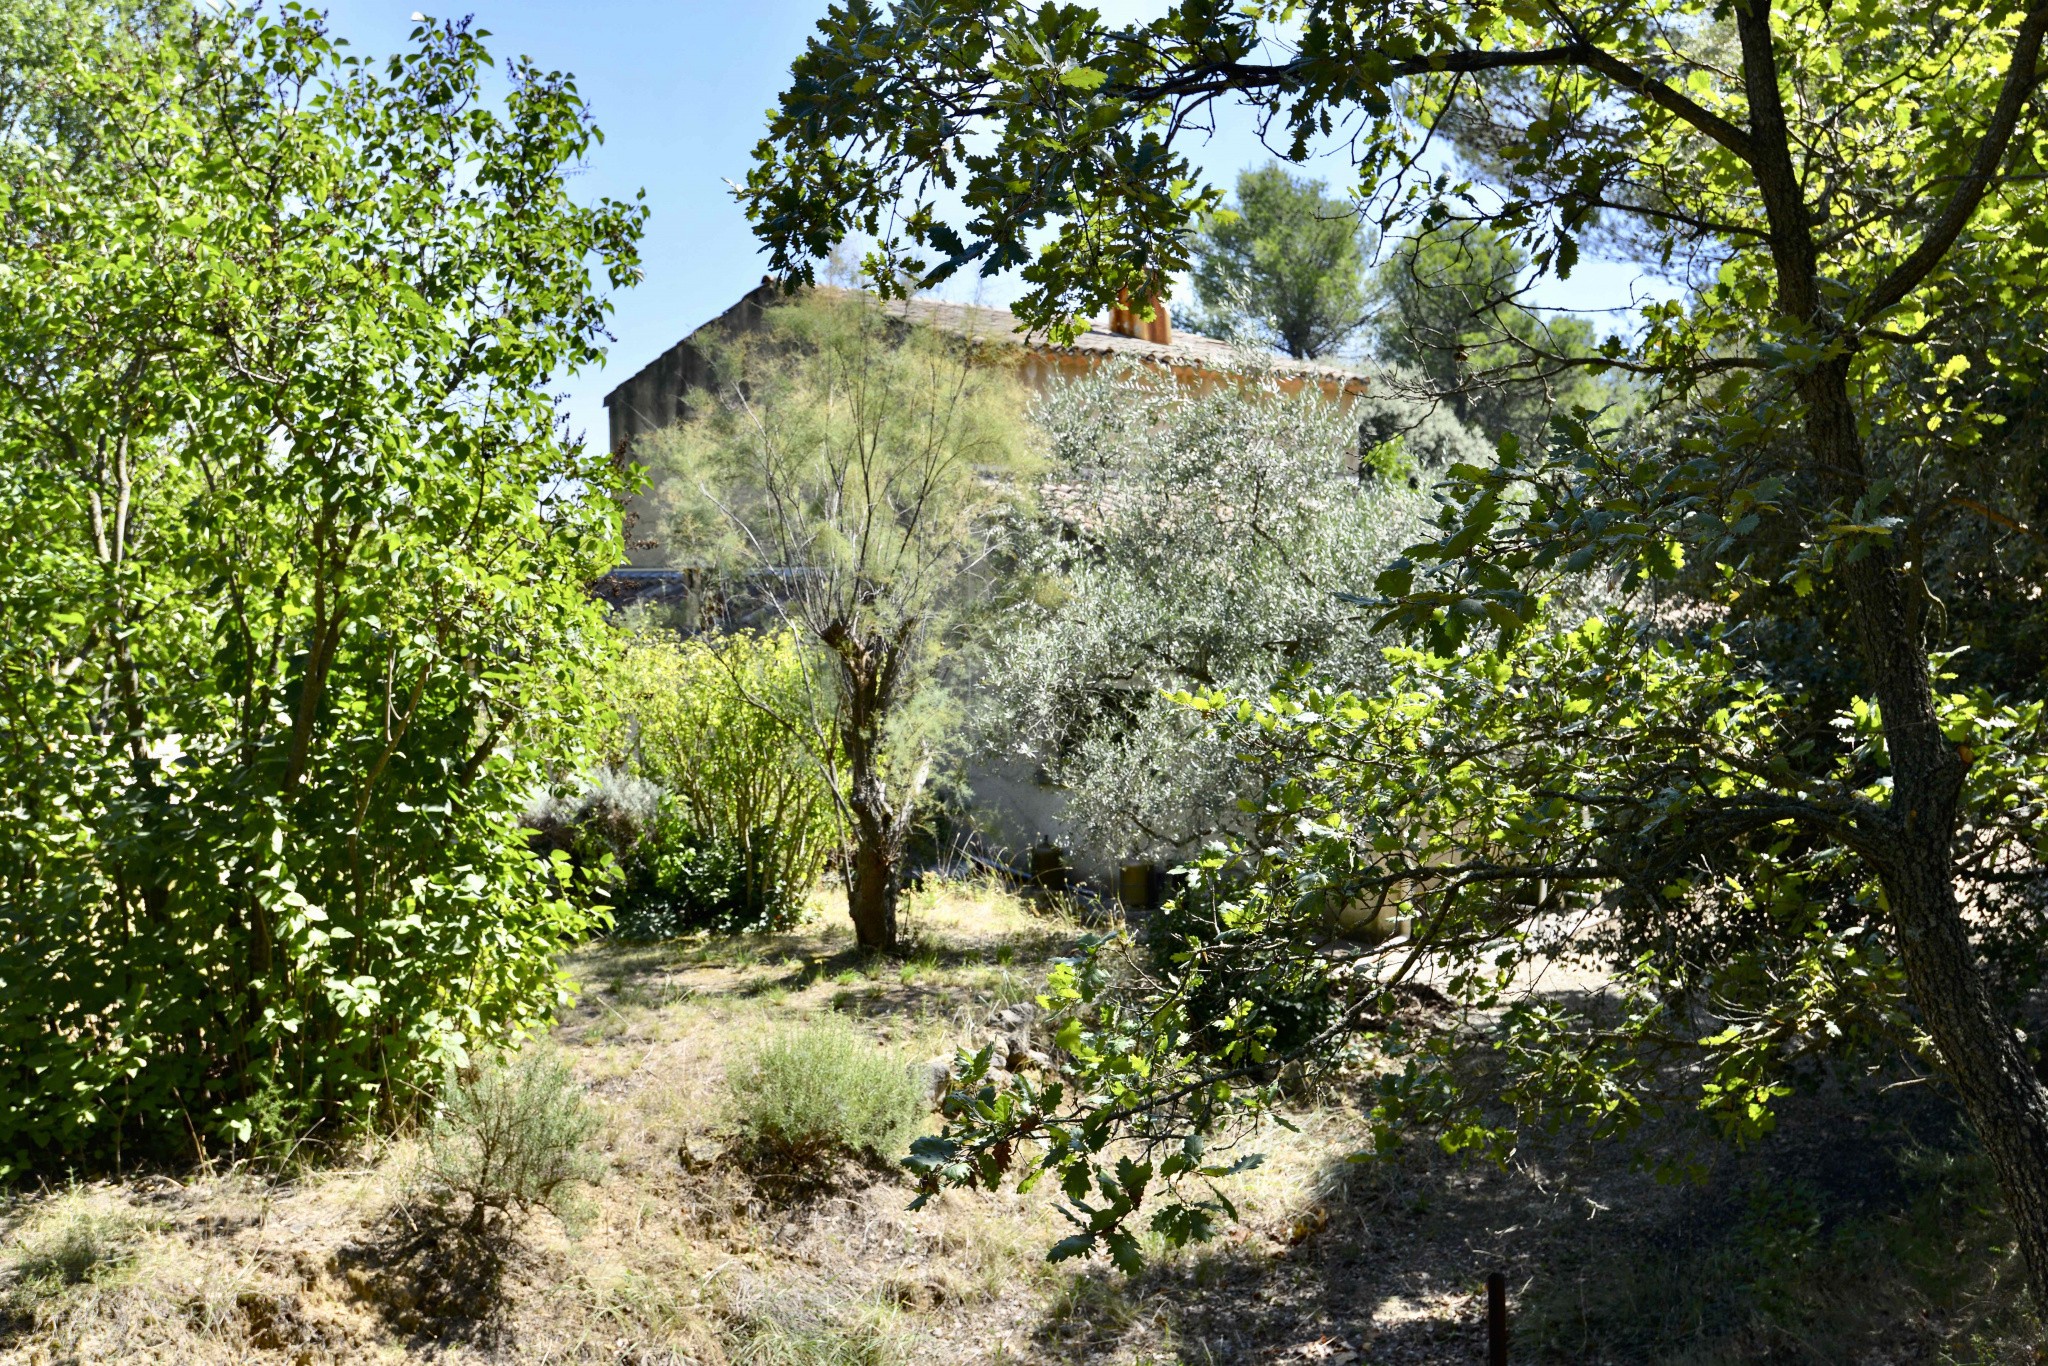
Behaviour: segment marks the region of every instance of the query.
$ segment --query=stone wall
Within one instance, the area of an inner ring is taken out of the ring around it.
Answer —
[[[729,309],[669,349],[609,393],[605,400],[609,421],[609,448],[615,457],[625,456],[634,438],[673,425],[687,417],[687,396],[691,391],[708,386],[713,378],[708,360],[699,341],[729,338],[758,326],[766,308],[782,297],[776,287],[765,279]]]

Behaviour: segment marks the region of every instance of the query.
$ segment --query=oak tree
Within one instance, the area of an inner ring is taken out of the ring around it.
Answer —
[[[1538,621],[1544,576],[1613,560],[1712,559],[1739,592],[1759,538],[1790,533],[1800,546],[1784,574],[1844,604],[1824,645],[1855,673],[1871,739],[1853,776],[1762,756],[1758,792],[1703,784],[1693,828],[1736,837],[1779,828],[1845,851],[1868,879],[1916,1021],[1992,1160],[2017,1226],[2037,1304],[2048,1304],[2048,1100],[2018,1032],[1984,980],[1965,907],[1972,830],[2034,819],[2027,806],[1977,811],[1971,776],[1984,759],[1937,689],[1931,607],[1914,534],[1945,514],[1874,457],[1919,433],[1980,421],[1930,388],[1887,383],[1901,357],[1947,368],[1959,326],[1998,334],[1985,364],[2017,368],[2039,363],[2025,327],[2043,291],[2041,54],[2048,4],[1654,0],[1644,4],[1181,0],[1149,23],[1111,24],[1089,9],[1021,0],[920,0],[891,9],[853,0],[834,8],[794,70],[743,196],[778,269],[798,275],[845,235],[869,232],[880,275],[931,281],[965,268],[1022,273],[1022,314],[1055,327],[1188,266],[1190,221],[1216,204],[1183,147],[1211,103],[1239,99],[1291,134],[1294,153],[1339,130],[1356,154],[1360,193],[1414,232],[1473,222],[1506,236],[1540,269],[1568,276],[1589,237],[1620,246],[1683,286],[1598,358],[1691,414],[1665,438],[1638,442],[1585,427],[1543,450],[1463,473],[1457,514],[1442,539],[1382,580],[1394,620],[1449,644],[1482,622],[1511,638]],[[1470,150],[1455,173],[1423,155],[1439,130]]]

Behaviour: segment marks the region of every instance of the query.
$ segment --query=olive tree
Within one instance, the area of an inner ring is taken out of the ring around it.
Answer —
[[[1361,181],[1397,232],[1476,222],[1508,236],[1539,270],[1569,276],[1589,235],[1671,276],[1680,289],[1589,359],[1528,348],[1547,367],[1603,366],[1636,375],[1694,419],[1644,436],[1569,424],[1556,443],[1461,473],[1443,535],[1380,577],[1391,620],[1450,649],[1482,627],[1511,642],[1538,624],[1546,580],[1600,564],[1713,560],[1729,595],[1748,591],[1760,540],[1788,536],[1799,546],[1783,576],[1796,592],[1838,594],[1843,610],[1819,642],[1859,680],[1857,739],[1764,725],[1729,754],[1743,782],[1704,772],[1678,787],[1688,830],[1738,861],[1769,831],[1852,859],[1929,1055],[1983,1142],[2014,1219],[2036,1306],[2048,1305],[2048,1098],[2017,1025],[1984,978],[1966,905],[1973,884],[2027,873],[2039,807],[1976,779],[2039,763],[2038,730],[1991,698],[1957,707],[1941,688],[1916,532],[1947,513],[1880,457],[1944,427],[1993,435],[1979,415],[1939,387],[1887,383],[1902,358],[1937,373],[1955,366],[1958,329],[1997,335],[1983,363],[2015,372],[2039,364],[2028,323],[2042,305],[2041,51],[2048,6],[1669,0],[1627,5],[1318,0],[1233,6],[1184,0],[1142,25],[1030,0],[941,0],[889,10],[856,0],[825,19],[774,116],[743,197],[779,269],[797,272],[854,229],[876,236],[877,278],[929,281],[967,267],[1022,271],[1025,316],[1054,327],[1188,267],[1190,219],[1217,203],[1180,146],[1210,102],[1244,100],[1294,134],[1294,153],[1343,121]],[[1626,860],[1566,858],[1554,869],[1587,891],[1641,883]],[[1556,798],[1615,811],[1645,794],[1599,778],[1597,764]],[[1680,726],[1642,731],[1678,774],[1701,737]],[[1440,174],[1419,153],[1440,132],[1464,149],[1462,171]],[[1973,859],[1988,841],[2020,865],[1982,869]]]
[[[1312,392],[1290,396],[1252,372],[1237,384],[1197,391],[1155,367],[1132,363],[1057,385],[1033,406],[1032,419],[1048,439],[1047,499],[1017,545],[1019,575],[983,667],[984,731],[1066,788],[1066,813],[1095,843],[1126,852],[1188,857],[1217,835],[1245,827],[1237,800],[1261,780],[1238,764],[1232,745],[1170,695],[1215,687],[1261,696],[1294,669],[1333,671],[1364,686],[1382,672],[1371,614],[1345,596],[1423,529],[1430,503],[1420,481],[1452,461],[1485,459],[1484,443],[1443,414],[1371,396],[1350,411]],[[1360,423],[1390,434],[1360,455]]]

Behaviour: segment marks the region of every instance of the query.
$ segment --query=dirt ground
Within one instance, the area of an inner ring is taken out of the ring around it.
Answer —
[[[862,961],[829,904],[797,935],[676,946],[592,947],[569,962],[584,991],[555,1036],[605,1123],[595,1217],[574,1237],[545,1213],[533,1216],[498,1266],[465,1265],[436,1239],[416,1142],[397,1140],[286,1179],[240,1167],[19,1193],[0,1206],[0,1362],[566,1362],[909,1366],[913,1363],[1442,1363],[1483,1362],[1483,1278],[1508,1273],[1516,1362],[1985,1363],[2031,1361],[2012,1250],[1981,1163],[1930,1086],[1802,1096],[1772,1139],[1741,1153],[1679,1118],[1627,1146],[1532,1142],[1505,1169],[1451,1161],[1426,1142],[1368,1164],[1345,1160],[1366,1145],[1355,1098],[1332,1095],[1256,1139],[1268,1162],[1231,1189],[1243,1217],[1211,1245],[1158,1256],[1141,1277],[1042,1259],[1064,1227],[1047,1196],[953,1192],[916,1214],[900,1176],[851,1168],[827,1190],[770,1199],[724,1150],[726,1059],[779,1021],[837,1011],[910,1063],[951,1051],[1004,1005],[1027,998],[1080,928],[990,888],[943,887],[914,897],[906,919],[918,947],[905,961]]]

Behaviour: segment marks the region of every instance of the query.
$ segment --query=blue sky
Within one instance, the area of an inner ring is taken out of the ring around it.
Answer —
[[[382,55],[406,44],[414,13],[474,15],[499,59],[523,52],[545,66],[572,72],[606,137],[577,183],[583,195],[628,198],[644,188],[651,212],[642,246],[646,280],[615,299],[614,343],[605,368],[572,377],[563,386],[572,423],[599,444],[607,440],[602,395],[757,282],[764,266],[755,242],[724,181],[743,180],[765,116],[827,0],[475,0],[442,8],[415,0],[327,0],[332,30],[361,54]],[[1238,170],[1269,160],[1248,119],[1227,122],[1195,157],[1213,182],[1229,187]],[[1568,283],[1544,289],[1542,302],[1558,307],[1607,308],[1624,299],[1632,272],[1589,262]],[[1145,15],[1160,7],[1145,0],[1111,0],[1100,6],[1120,17]],[[1020,291],[999,280],[981,290],[984,302],[1006,303]],[[1335,160],[1310,164],[1309,172],[1342,184],[1346,168]],[[963,299],[975,291],[974,281],[958,281],[944,292]]]

